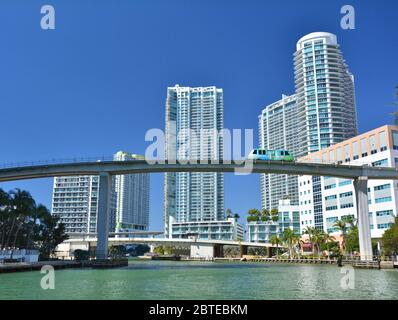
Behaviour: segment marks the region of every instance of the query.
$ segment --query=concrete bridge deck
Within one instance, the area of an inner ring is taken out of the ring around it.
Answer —
[[[193,163],[183,164],[170,162],[158,163],[150,163],[145,160],[133,160],[131,161],[103,161],[49,164],[17,167],[5,168],[0,168],[0,182],[4,182],[25,179],[30,179],[63,176],[90,175],[99,175],[104,172],[113,175],[140,173],[175,172],[229,172],[252,173],[271,173],[280,174],[303,175],[330,176],[351,179],[355,179],[359,177],[366,177],[369,179],[398,179],[398,169],[390,167],[375,167],[364,165],[332,164],[277,161],[269,161],[249,160],[245,163],[230,161],[208,160],[208,163]],[[211,163],[217,161],[217,163]]]

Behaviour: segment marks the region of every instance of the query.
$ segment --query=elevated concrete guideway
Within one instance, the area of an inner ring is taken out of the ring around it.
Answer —
[[[271,258],[272,252],[271,248],[286,248],[286,246],[282,245],[275,246],[269,243],[248,242],[244,241],[224,240],[218,240],[196,239],[189,238],[179,239],[140,237],[112,237],[108,239],[108,245],[145,244],[152,246],[163,245],[168,246],[172,245],[182,247],[190,248],[190,257],[223,257],[223,246],[234,246],[240,248],[240,257],[248,253],[248,248],[262,248],[267,249],[267,256]],[[90,237],[84,236],[65,240],[59,247],[59,252],[66,253],[68,255],[76,249],[84,248],[84,250],[88,250],[90,248],[98,247],[98,241],[97,237]]]
[[[244,241],[222,240],[193,239],[180,239],[158,238],[136,237],[116,237],[112,238],[108,238],[108,242],[114,244],[130,244],[134,243],[141,244],[153,244],[170,245],[174,244],[176,245],[199,244],[209,244],[213,245],[217,244],[221,245],[240,246],[255,247],[268,248],[272,247],[276,248],[277,247],[269,243],[248,242]],[[87,237],[85,238],[74,238],[63,241],[66,243],[73,243],[86,242],[91,244],[89,245],[97,245],[97,237]],[[278,245],[279,248],[286,248],[282,245]]]
[[[398,169],[389,167],[378,167],[338,164],[311,163],[297,162],[269,161],[263,161],[253,160],[251,170],[249,165],[246,168],[244,163],[221,161],[218,163],[177,164],[173,163],[162,163],[150,164],[144,160],[133,160],[131,161],[112,161],[84,162],[53,164],[16,167],[0,169],[0,182],[4,182],[17,180],[41,178],[61,176],[94,175],[99,175],[102,173],[107,173],[113,175],[139,173],[182,172],[220,172],[267,173],[301,175],[331,176],[340,178],[355,179],[359,177],[366,177],[369,179],[398,179]]]
[[[0,182],[61,176],[92,175],[99,175],[99,190],[97,230],[98,234],[97,259],[105,259],[108,255],[108,243],[110,208],[110,200],[112,180],[113,175],[140,173],[177,172],[223,172],[252,173],[267,173],[316,176],[329,176],[354,180],[357,206],[358,227],[361,259],[366,260],[372,259],[372,252],[368,214],[368,207],[367,184],[368,179],[389,180],[398,179],[398,169],[389,167],[378,167],[355,165],[294,162],[272,161],[253,161],[249,160],[245,163],[230,161],[207,160],[202,162],[185,164],[170,162],[150,164],[145,160],[134,160],[130,161],[98,161],[46,164],[11,167],[0,169]]]

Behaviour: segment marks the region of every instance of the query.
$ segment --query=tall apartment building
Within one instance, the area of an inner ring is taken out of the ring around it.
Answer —
[[[295,155],[298,153],[298,143],[297,108],[295,95],[288,96],[282,95],[282,99],[265,107],[259,116],[259,144],[261,148],[268,149],[282,149],[290,151]],[[260,181],[262,208],[266,208],[270,210],[278,207],[279,200],[289,198],[292,205],[298,205],[297,176],[274,174],[260,174]]]
[[[223,90],[215,87],[181,87],[177,85],[167,89],[166,110],[166,135],[165,158],[169,160],[221,159],[223,150],[223,138],[219,135],[214,135],[214,131],[221,131],[223,127]],[[222,173],[202,173],[193,172],[189,173],[165,173],[165,196],[164,211],[165,233],[166,237],[172,237],[171,223],[206,221],[216,221],[224,219],[224,189]]]
[[[357,134],[357,123],[353,77],[344,60],[336,36],[330,33],[322,32],[314,32],[303,37],[297,42],[294,57],[295,83],[296,89],[296,100],[298,112],[299,156],[314,152],[353,137]]]
[[[113,177],[113,188],[111,216],[111,229],[117,231],[115,232],[148,230],[149,224],[149,193],[150,177],[148,173],[138,173],[136,174],[117,175]],[[114,156],[114,160],[119,161],[132,161],[143,158],[140,156],[121,151],[119,151]]]
[[[314,32],[303,37],[297,42],[294,57],[298,135],[298,156],[304,156],[348,139],[357,134],[357,123],[354,86],[354,80],[342,56],[336,36],[330,33],[322,32]],[[323,229],[323,216],[324,208],[321,200],[321,177],[313,176],[311,180],[313,200],[314,226],[319,229]]]
[[[306,162],[314,161],[333,162],[341,164],[381,166],[398,167],[398,126],[391,126],[387,125],[362,134],[301,158],[298,160]],[[333,233],[338,232],[333,225],[335,221],[345,216],[350,215],[356,218],[357,214],[355,192],[352,180],[329,177],[320,177],[320,190],[317,194],[318,200],[324,209],[323,214],[322,227],[326,232]],[[392,224],[397,213],[398,203],[398,183],[393,180],[368,180],[368,187],[369,218],[372,238],[380,238],[386,229]],[[315,215],[314,190],[311,176],[299,176],[299,190],[301,233],[309,226],[315,226]]]
[[[304,36],[296,42],[296,50],[294,56],[295,94],[290,96],[283,95],[282,99],[265,107],[259,117],[259,146],[266,149],[285,149],[293,153],[296,158],[304,156],[343,141],[357,135],[357,123],[353,77],[344,60],[336,36],[330,33],[322,32],[315,32]],[[270,174],[262,174],[260,183],[262,208],[285,210],[280,205],[279,201],[289,199],[291,207],[299,205],[298,182],[298,177],[294,176]],[[310,209],[313,215],[312,224],[319,229],[323,229],[323,207],[321,199],[321,178],[317,176],[309,177],[312,190],[312,199],[303,201],[311,201],[312,208]]]
[[[65,177],[54,177],[52,204],[52,214],[57,214],[60,218],[60,222],[65,223],[66,233],[96,233],[97,229],[99,176],[65,176]],[[124,231],[147,230],[149,222],[149,174],[131,174],[113,177],[113,189],[111,200],[110,231]],[[123,152],[118,152],[114,157],[115,160],[124,161],[133,160],[137,159],[137,156]]]
[[[98,199],[98,187],[99,180],[98,176],[67,176],[63,177],[55,177],[53,185],[52,210],[52,214],[57,214],[60,218],[60,222],[65,224],[66,233],[95,233],[97,225]]]

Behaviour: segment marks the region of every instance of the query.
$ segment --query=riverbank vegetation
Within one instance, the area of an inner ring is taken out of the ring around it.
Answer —
[[[10,260],[12,259],[13,251],[17,249],[35,249],[39,250],[39,259],[49,259],[55,252],[56,246],[68,238],[65,232],[65,228],[63,224],[59,222],[59,217],[51,214],[49,210],[42,204],[37,204],[29,192],[23,190],[17,189],[6,192],[0,188],[0,250],[11,250]]]
[[[398,217],[395,217],[395,220],[393,224],[389,229],[385,231],[382,238],[383,250],[385,255],[397,255],[398,253]]]

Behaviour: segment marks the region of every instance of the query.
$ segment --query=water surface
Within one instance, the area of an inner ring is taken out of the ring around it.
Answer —
[[[355,290],[343,289],[340,283],[344,275],[340,273],[341,269],[334,265],[309,265],[287,264],[201,262],[155,261],[131,260],[128,267],[113,269],[98,270],[86,269],[67,269],[55,271],[55,290],[41,290],[40,282],[43,275],[39,271],[16,273],[0,274],[0,299],[398,299],[398,270],[373,270],[355,269]]]

